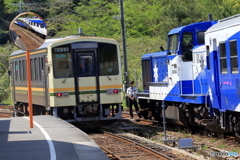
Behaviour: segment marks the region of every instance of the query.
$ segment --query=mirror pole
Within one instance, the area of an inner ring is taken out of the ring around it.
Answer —
[[[30,64],[31,66],[30,61],[30,52],[28,49],[26,52],[27,71],[27,80],[28,84],[27,82],[28,88],[28,105],[29,111],[28,109],[29,113],[30,127],[31,128],[33,128],[33,112],[32,101],[32,97],[31,82],[31,68]]]

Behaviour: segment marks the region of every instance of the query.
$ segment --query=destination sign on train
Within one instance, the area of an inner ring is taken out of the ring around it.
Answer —
[[[59,48],[54,48],[54,52],[69,52],[69,48],[67,47],[63,47]]]

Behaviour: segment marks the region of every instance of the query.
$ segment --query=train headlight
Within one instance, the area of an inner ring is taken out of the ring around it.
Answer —
[[[68,97],[69,96],[69,92],[57,92],[56,95],[56,97]]]
[[[119,93],[119,89],[107,89],[106,92],[106,94],[118,94]]]

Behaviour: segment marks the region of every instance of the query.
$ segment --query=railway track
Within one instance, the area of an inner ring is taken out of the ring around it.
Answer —
[[[152,144],[146,143],[140,140],[134,139],[129,138],[121,135],[109,133],[110,132],[103,132],[103,134],[96,134],[90,135],[91,138],[95,140],[95,141],[102,149],[105,152],[109,159],[114,160],[134,160],[138,159],[139,160],[143,160],[147,159],[156,160],[162,159],[169,160],[186,159],[186,155],[183,155],[179,156],[179,153],[176,153],[168,148],[156,143]]]
[[[12,28],[16,33],[17,35],[21,37],[21,41],[24,42],[23,45],[26,45],[21,47],[28,48],[34,48],[38,47],[43,43],[45,39],[43,39],[34,33],[15,24],[12,27]]]
[[[0,105],[0,118],[6,118],[13,117],[14,111],[13,113],[14,107],[12,106]]]
[[[199,148],[200,149],[192,150],[187,150],[187,152],[199,155],[201,155],[206,159],[213,159],[211,158],[218,159],[226,160],[231,159],[239,159],[240,157],[240,156],[235,156],[225,157],[220,155],[218,156],[211,157],[210,153],[217,152],[215,153],[226,152],[231,152],[236,151],[236,154],[239,154],[240,139],[237,137],[224,133],[218,133],[220,134],[213,133],[207,130],[205,130],[199,127],[195,127],[187,128],[186,127],[177,125],[178,124],[167,123],[167,139],[176,140],[183,138],[192,138],[194,142],[193,146],[198,146]],[[155,121],[143,119],[139,119],[137,115],[134,115],[134,120],[131,120],[132,124],[136,127],[137,125],[140,129],[132,131],[130,130],[129,129],[129,133],[144,137],[150,139],[163,139],[163,137],[159,138],[160,137],[154,137],[153,132],[155,131],[159,132],[163,136],[163,128],[161,122],[155,123]],[[170,147],[175,147],[180,144],[174,142],[168,142],[164,144]],[[129,118],[129,113],[127,112],[123,112],[122,117],[125,118]],[[148,130],[146,127],[149,126]],[[132,126],[130,122],[130,126]],[[224,148],[220,147],[224,146]]]

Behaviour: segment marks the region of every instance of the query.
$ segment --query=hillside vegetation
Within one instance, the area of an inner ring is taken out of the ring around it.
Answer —
[[[202,21],[206,21],[208,17],[208,14],[212,14],[213,19],[220,19],[240,13],[239,10],[239,0],[151,0],[124,0],[124,9],[127,43],[128,66],[129,72],[129,79],[132,80],[137,79],[137,83],[141,85],[141,66],[140,57],[144,54],[159,51],[159,46],[163,46],[165,48],[166,44],[167,34],[170,29],[174,28],[194,22]],[[84,33],[90,35],[96,34],[97,36],[102,37],[115,38],[121,45],[121,28],[120,21],[113,17],[115,16],[120,17],[119,0],[33,0],[23,0],[23,3],[27,4],[32,3],[32,6],[24,5],[22,9],[36,13],[43,17],[48,27],[48,38],[76,35],[80,26],[82,28]],[[4,0],[0,2],[0,43],[3,44],[0,48],[0,54],[1,58],[0,63],[0,77],[1,87],[0,102],[8,97],[9,89],[9,78],[7,75],[8,67],[8,55],[16,48],[6,40],[9,24],[17,13],[13,11],[20,8],[11,4],[16,3],[17,5],[20,1],[10,0]]]

